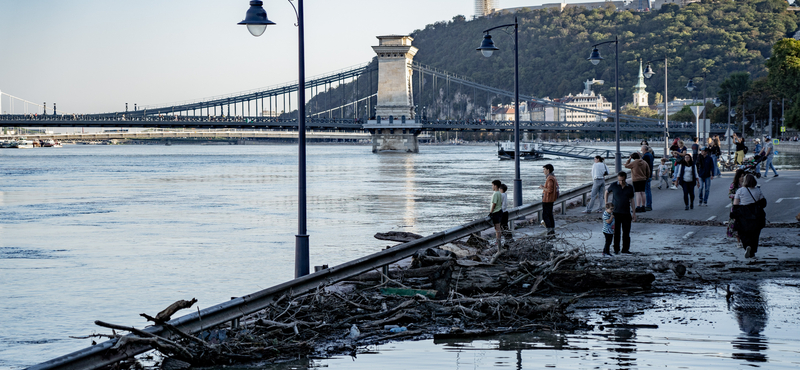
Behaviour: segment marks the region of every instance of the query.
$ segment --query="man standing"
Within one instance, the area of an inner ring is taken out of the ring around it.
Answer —
[[[608,169],[604,162],[604,158],[598,155],[594,159],[594,163],[591,171],[593,183],[590,200],[587,203],[587,209],[581,213],[591,213],[595,203],[602,203],[598,205],[597,213],[603,212],[602,208],[604,203],[600,202],[601,195],[605,193],[605,176],[608,175]]]
[[[609,202],[609,194],[613,196],[614,211],[613,211],[615,227],[614,232],[614,250],[615,254],[620,254],[620,231],[622,228],[622,246],[621,253],[630,253],[630,245],[631,241],[630,236],[631,222],[636,220],[636,210],[631,200],[634,196],[634,192],[632,187],[627,185],[627,173],[621,171],[618,175],[618,181],[609,185],[605,195],[605,203]]]
[[[624,166],[631,169],[631,173],[634,193],[636,192],[635,199],[636,212],[645,212],[646,201],[645,188],[648,176],[651,171],[646,162],[640,158],[640,154],[637,152],[633,152]]]
[[[774,174],[774,177],[778,177],[776,170],[772,163],[773,159],[774,151],[774,146],[770,136],[766,134],[763,148],[766,158],[766,163],[764,173],[762,177],[766,177],[771,167]]]
[[[489,216],[494,227],[496,232],[496,234],[498,253],[500,252],[501,244],[501,231],[502,209],[502,195],[500,191],[500,187],[502,184],[500,180],[492,180],[492,186],[493,194],[491,199]]]
[[[710,153],[710,148],[703,148],[697,161],[697,171],[700,179],[700,183],[699,198],[700,196],[699,206],[707,206],[707,202],[710,190],[711,181],[714,177],[714,163]]]
[[[641,148],[642,160],[646,162],[649,166],[649,170],[645,186],[645,196],[646,198],[644,210],[647,211],[652,211],[652,199],[651,184],[654,160],[654,157],[649,146],[644,144]]]

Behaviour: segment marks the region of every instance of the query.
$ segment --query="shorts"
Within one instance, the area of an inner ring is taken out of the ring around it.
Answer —
[[[645,180],[641,181],[635,181],[632,183],[634,188],[634,192],[645,192],[646,184],[647,181]]]
[[[491,219],[493,224],[500,224],[502,219],[503,213],[502,211],[496,211],[498,212],[491,213],[490,216]]]

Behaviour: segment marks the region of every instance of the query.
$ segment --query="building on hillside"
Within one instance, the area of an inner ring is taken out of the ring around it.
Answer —
[[[486,16],[498,10],[499,0],[475,0],[475,17],[481,17]]]
[[[530,113],[531,121],[550,121],[583,122],[601,121],[607,118],[605,115],[599,115],[586,112],[573,110],[536,103],[531,106]],[[613,109],[613,104],[600,94],[595,94],[591,89],[591,85],[596,84],[603,84],[603,80],[593,80],[584,81],[585,88],[583,92],[576,95],[569,94],[569,95],[559,99],[555,99],[543,98],[546,100],[571,106],[603,111],[610,113]]]
[[[692,99],[685,99],[673,98],[673,100],[669,102],[668,107],[669,111],[668,114],[671,115],[676,113],[680,111],[685,106],[690,105],[696,102]],[[664,103],[660,103],[655,106],[656,109],[659,114],[662,115],[664,114]]]
[[[633,105],[637,107],[649,106],[648,99],[648,94],[646,90],[646,86],[644,82],[644,76],[642,70],[642,63],[640,59],[640,66],[638,78],[636,85],[634,85],[633,100]]]

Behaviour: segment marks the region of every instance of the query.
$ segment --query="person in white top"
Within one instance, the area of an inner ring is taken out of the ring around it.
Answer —
[[[736,228],[743,247],[746,249],[745,258],[753,258],[757,250],[761,231],[765,224],[764,213],[758,214],[767,204],[766,200],[760,188],[757,187],[757,181],[753,175],[748,174],[745,178],[743,186],[737,190],[734,196],[732,211],[740,214],[736,218]]]
[[[658,168],[658,175],[660,179],[659,182],[658,189],[662,189],[661,181],[662,183],[662,180],[668,190],[670,188],[669,175],[669,167],[667,164],[667,158],[661,158],[661,163]]]
[[[587,208],[581,213],[591,213],[595,203],[597,203],[597,213],[603,213],[603,204],[602,197],[605,192],[605,178],[608,174],[608,167],[605,165],[603,157],[599,156],[595,156],[592,168],[592,174],[593,184],[590,198],[587,204]]]
[[[695,197],[694,188],[695,186],[699,188],[699,176],[691,155],[687,153],[684,156],[684,160],[676,166],[674,177],[676,184],[680,184],[683,189],[684,196],[685,210],[693,209],[693,205]]]

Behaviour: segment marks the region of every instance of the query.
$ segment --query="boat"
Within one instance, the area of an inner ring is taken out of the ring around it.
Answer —
[[[44,147],[48,147],[59,148],[63,146],[58,142],[53,139],[46,139],[48,140],[43,140],[41,146]]]
[[[16,148],[25,149],[31,149],[35,146],[32,140],[27,140],[24,138],[20,138],[20,139],[16,141]]]
[[[543,159],[544,157],[540,150],[540,145],[535,143],[530,142],[526,143],[520,142],[520,160],[534,160]],[[510,141],[506,142],[497,142],[498,152],[498,157],[502,160],[513,160],[515,157],[515,143]]]

